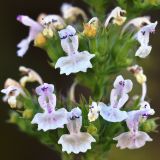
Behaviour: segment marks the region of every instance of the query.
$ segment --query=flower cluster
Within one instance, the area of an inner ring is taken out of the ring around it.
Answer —
[[[69,92],[70,96],[64,96],[55,93],[54,85],[45,83],[37,72],[30,68],[20,66],[19,71],[24,75],[18,82],[10,78],[6,80],[3,90],[1,92],[6,96],[2,99],[9,104],[16,114],[11,116],[12,121],[21,127],[27,125],[22,129],[28,133],[38,137],[43,143],[49,145],[54,143],[58,152],[61,144],[63,152],[78,154],[81,152],[86,152],[91,149],[103,148],[107,149],[117,141],[117,146],[121,149],[135,149],[144,146],[148,141],[152,141],[146,130],[141,130],[141,125],[150,121],[147,118],[155,113],[146,99],[147,89],[147,77],[144,73],[143,68],[137,64],[133,64],[136,57],[145,58],[150,54],[152,48],[149,44],[149,39],[150,33],[154,32],[157,25],[157,21],[153,23],[150,21],[150,17],[146,16],[133,18],[128,20],[127,15],[127,11],[118,6],[113,9],[107,16],[105,21],[101,22],[100,17],[92,17],[89,21],[87,15],[81,8],[64,3],[61,8],[62,16],[54,14],[40,14],[37,21],[33,20],[28,16],[24,15],[18,15],[17,20],[29,28],[29,33],[28,37],[22,40],[17,46],[19,48],[16,55],[23,57],[27,51],[32,40],[36,46],[45,50],[52,61],[51,65],[56,69],[60,68],[60,74],[68,75],[73,74],[75,78],[72,86]],[[120,72],[123,68],[125,72],[130,71],[136,79],[138,84],[142,86],[142,94],[136,98],[130,98],[129,94],[133,88],[133,82],[129,79],[124,79]],[[77,102],[75,95],[75,88],[77,84],[87,86],[91,94],[89,101],[82,96]],[[39,84],[31,95],[27,88],[27,82],[36,82]],[[114,76],[115,80],[110,93],[110,98],[107,98],[108,91]],[[14,118],[18,116],[28,120],[24,121]],[[139,47],[136,46],[137,40],[140,45]]]

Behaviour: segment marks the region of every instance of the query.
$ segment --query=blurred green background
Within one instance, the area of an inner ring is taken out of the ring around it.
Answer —
[[[18,70],[19,65],[23,65],[34,69],[41,74],[45,82],[52,83],[56,84],[56,88],[65,94],[71,83],[72,77],[60,76],[58,71],[56,71],[50,67],[47,63],[48,59],[46,53],[39,49],[31,46],[28,52],[23,59],[16,56],[16,44],[23,38],[28,34],[28,29],[16,21],[16,16],[19,14],[25,14],[30,16],[35,19],[40,12],[59,14],[59,9],[61,5],[64,1],[60,0],[4,0],[0,2],[0,16],[1,14],[0,23],[0,88],[3,89],[3,84],[6,78],[10,77],[18,80],[20,76]],[[51,150],[42,145],[36,140],[19,131],[17,127],[6,123],[7,118],[8,120],[8,115],[7,115],[9,107],[0,100],[0,160],[31,160],[35,159],[44,160],[59,160],[59,157]],[[137,62],[144,67],[145,73],[148,77],[148,97],[151,102],[152,107],[156,110],[156,116],[160,116],[160,91],[160,45],[160,30],[158,25],[155,35],[152,35],[151,42],[153,49],[150,55],[144,60],[142,59]],[[128,150],[122,150],[116,149],[114,145],[110,153],[109,160],[160,160],[160,137],[159,133],[154,133],[150,135],[155,139],[152,143],[147,143],[147,145],[141,149],[132,151]],[[158,20],[160,23],[160,10],[147,12],[145,15],[151,15],[152,21]],[[65,1],[81,7],[87,10],[87,6],[80,0]],[[137,90],[139,87],[137,85]]]

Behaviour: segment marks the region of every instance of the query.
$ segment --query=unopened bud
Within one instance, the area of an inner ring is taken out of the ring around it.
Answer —
[[[90,124],[87,129],[87,132],[91,134],[92,135],[96,135],[97,133],[97,128],[92,124]]]
[[[146,82],[147,79],[146,76],[142,73],[138,74],[135,74],[136,79],[138,83],[143,84],[145,82]]]
[[[14,112],[11,112],[10,115],[10,119],[7,121],[10,123],[16,123],[17,121],[18,113]]]
[[[153,119],[149,119],[142,123],[140,127],[141,129],[142,130],[146,132],[156,132],[156,130],[158,126],[156,122],[157,118],[151,118]]]
[[[23,113],[23,117],[26,119],[28,119],[32,118],[33,114],[33,111],[30,109],[26,109]]]

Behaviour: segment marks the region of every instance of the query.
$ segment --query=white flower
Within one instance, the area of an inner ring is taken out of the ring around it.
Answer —
[[[66,73],[64,74],[68,75],[72,73],[76,73],[82,71],[82,72],[86,72],[87,70],[87,68],[92,68],[92,65],[90,61],[95,55],[93,54],[91,54],[87,51],[79,52],[78,49],[79,44],[78,40],[78,36],[76,34],[76,30],[71,26],[67,26],[67,28],[60,31],[59,30],[59,35],[61,39],[61,45],[63,49],[68,55],[64,57],[59,58],[57,62],[56,63],[55,68],[60,68],[60,72],[61,74]]]
[[[142,88],[142,95],[140,101],[143,102],[146,96],[147,92],[147,87],[146,83],[147,79],[146,75],[143,73],[143,68],[141,66],[137,65],[133,65],[133,66],[127,68],[127,70],[134,74],[134,76],[135,76],[138,83],[141,84]]]
[[[98,105],[100,109],[100,115],[106,120],[112,122],[120,122],[126,119],[128,116],[126,111],[122,111],[120,110],[127,101],[129,97],[128,94],[132,89],[132,87],[133,85],[131,80],[124,80],[122,76],[121,75],[117,77],[114,83],[114,89],[112,89],[110,97],[110,106],[108,106],[101,102]]]
[[[127,68],[127,70],[134,74],[134,76],[135,76],[138,83],[142,84],[146,82],[147,81],[147,77],[146,76],[143,72],[143,68],[141,66],[137,65],[133,65],[133,66]]]
[[[91,106],[89,106],[89,109],[88,118],[90,122],[95,121],[99,116],[99,112],[100,110],[98,104],[96,102],[92,102]]]
[[[53,29],[60,29],[64,28],[65,24],[65,23],[62,17],[58,15],[48,15],[43,18],[42,19],[42,23],[41,21],[42,25],[46,28],[50,28],[49,27]]]
[[[67,120],[67,113],[66,109],[62,108],[57,110],[55,110],[56,102],[56,97],[54,93],[53,95],[54,87],[54,86],[50,84],[44,83],[44,84],[36,88],[36,92],[39,96],[38,101],[40,105],[40,106],[44,111],[44,113],[37,113],[34,117],[31,123],[34,124],[38,124],[38,130],[42,130],[41,129],[44,131],[51,130],[59,128],[63,128],[65,123],[69,122]]]
[[[126,11],[121,9],[120,7],[117,7],[113,9],[107,18],[104,25],[105,25],[106,28],[112,19],[113,19],[113,24],[121,25],[125,22],[126,18],[125,16],[124,18],[124,13],[125,15]]]
[[[133,85],[132,81],[127,79],[128,80],[124,80],[122,76],[120,76],[122,75],[118,76],[114,82],[113,87],[114,85],[114,89],[112,89],[110,98],[111,106],[113,107],[120,108],[125,104],[129,97],[128,94],[132,89]]]
[[[68,122],[67,127],[69,131],[69,134],[65,134],[61,136],[58,142],[58,144],[61,144],[62,146],[62,151],[66,151],[68,154],[73,153],[77,154],[81,152],[85,152],[89,149],[91,149],[91,143],[97,141],[88,133],[84,132],[80,132],[80,131],[82,124],[82,120],[81,111],[78,107],[73,109],[72,110],[68,115]]]
[[[49,38],[53,37],[53,36],[57,30],[63,29],[65,27],[65,23],[62,17],[58,15],[46,15],[48,16],[44,16],[41,21],[41,25],[42,24],[44,28],[43,31],[43,35]]]
[[[137,28],[139,31],[140,28],[151,23],[150,21],[150,17],[148,16],[144,16],[142,17],[137,17],[132,19],[126,23],[122,30],[122,35],[126,30],[126,29],[130,28],[133,29],[134,29],[134,28],[131,27],[135,27],[136,30]]]
[[[36,81],[40,84],[44,83],[43,82],[42,78],[40,76],[37,72],[32,69],[24,67],[25,66],[20,66],[19,69],[20,72],[26,76],[24,76],[20,79],[20,83],[24,88],[27,82],[35,82],[36,82]]]
[[[17,46],[19,49],[17,52],[17,54],[19,57],[23,57],[27,50],[28,50],[29,46],[29,45],[31,42],[32,41],[35,39],[38,34],[39,33],[41,32],[43,28],[41,24],[33,20],[29,17],[24,15],[19,15],[18,17],[17,15],[17,20],[26,26],[27,26],[31,29],[29,29],[29,33],[28,37],[22,40]]]
[[[140,44],[140,46],[136,52],[136,54],[134,55],[141,57],[139,58],[144,58],[148,56],[150,53],[152,48],[153,47],[149,46],[149,37],[150,33],[151,33],[155,32],[155,28],[157,24],[157,20],[155,23],[151,23],[141,28],[135,36],[138,41]]]
[[[145,101],[141,103],[140,104],[140,109],[138,110],[128,112],[128,118],[126,120],[127,125],[129,129],[129,131],[127,132],[125,132],[114,138],[113,139],[117,141],[118,141],[117,146],[118,147],[120,147],[122,149],[128,148],[129,149],[136,149],[141,147],[144,146],[147,141],[152,141],[152,140],[148,134],[144,132],[138,130],[140,121],[141,118],[145,118],[149,116],[149,115],[153,115],[155,113],[153,109],[151,109],[149,103]]]
[[[78,16],[82,16],[82,17],[85,21],[87,18],[86,14],[83,10],[78,7],[75,7],[67,3],[63,3],[62,7],[61,5],[61,10],[63,17],[63,18],[67,20],[71,23],[76,21]]]
[[[8,87],[0,91],[5,94],[5,97],[2,99],[5,101],[7,101],[11,108],[17,108],[18,105],[17,98],[20,94],[23,96],[25,96],[25,94],[20,86],[15,86],[11,85],[13,86],[8,86]]]

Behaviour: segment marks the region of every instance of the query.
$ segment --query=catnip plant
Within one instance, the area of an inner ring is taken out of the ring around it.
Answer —
[[[62,95],[56,88],[56,84],[47,84],[37,72],[30,68],[20,65],[19,70],[23,75],[19,81],[9,78],[5,81],[4,88],[0,91],[5,95],[3,101],[8,103],[11,109],[9,114],[10,118],[8,122],[16,125],[25,133],[38,139],[41,143],[54,150],[59,154],[62,160],[106,160],[109,152],[114,144],[121,149],[137,149],[142,147],[148,142],[153,141],[148,133],[156,131],[157,126],[156,121],[157,118],[148,118],[156,113],[146,98],[147,92],[147,77],[144,73],[143,68],[137,64],[137,59],[144,61],[147,56],[151,53],[152,47],[149,43],[150,34],[154,33],[158,22],[152,22],[149,16],[144,15],[144,12],[160,8],[160,2],[157,0],[146,0],[142,1],[136,0],[132,0],[128,1],[124,0],[111,1],[107,0],[83,0],[88,6],[88,14],[82,9],[67,3],[62,4],[61,9],[61,15],[51,14],[40,14],[36,21],[26,15],[18,15],[16,20],[29,28],[28,36],[18,44],[17,56],[25,58],[28,49],[31,42],[34,41],[34,46],[43,49],[47,54],[50,60],[50,66],[60,71],[58,73],[74,77],[73,83],[70,88],[66,96]],[[76,93],[75,89],[77,85],[85,87],[89,90],[89,98],[84,96],[80,92]],[[138,84],[141,87],[142,93],[134,95],[131,93]],[[34,92],[27,88],[27,83],[36,82],[37,87],[33,88]],[[134,84],[130,79],[132,76],[136,80]]]

